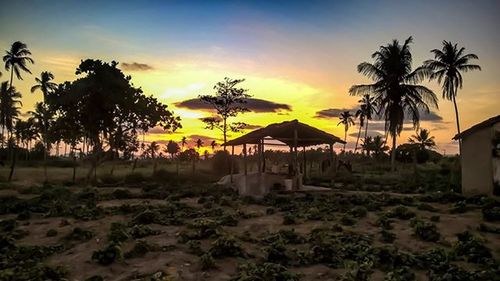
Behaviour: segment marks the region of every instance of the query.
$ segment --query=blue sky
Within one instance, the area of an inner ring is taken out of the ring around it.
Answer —
[[[343,130],[335,126],[337,120],[314,120],[315,112],[322,110],[354,107],[358,98],[346,95],[351,84],[366,82],[366,78],[356,72],[356,65],[363,61],[371,61],[370,55],[380,46],[395,38],[403,40],[412,35],[416,42],[412,45],[415,66],[430,57],[429,49],[439,48],[442,40],[451,40],[479,55],[483,72],[467,74],[464,89],[459,95],[459,105],[467,110],[462,110],[462,120],[464,128],[500,112],[500,81],[500,31],[500,1],[62,1],[10,1],[3,4],[0,13],[0,46],[5,49],[15,40],[26,42],[33,53],[36,64],[31,68],[36,76],[43,70],[50,70],[55,74],[57,83],[74,78],[74,71],[80,59],[95,58],[147,64],[153,69],[147,72],[130,70],[134,83],[171,104],[194,97],[211,89],[211,85],[226,76],[245,77],[251,94],[274,102],[294,104],[293,110],[282,116],[263,113],[250,117],[263,125],[278,118],[290,119],[300,117],[330,132],[341,134]],[[449,102],[441,101],[439,113],[443,118],[442,124],[423,124],[435,130],[439,145],[452,151],[456,146],[450,139],[454,133],[452,108]],[[187,133],[209,135],[197,119],[202,114],[171,106],[183,117]],[[26,75],[24,81],[16,82],[24,97],[25,110],[30,110],[40,97],[28,93],[35,77]],[[430,87],[440,94],[439,87],[431,82]]]

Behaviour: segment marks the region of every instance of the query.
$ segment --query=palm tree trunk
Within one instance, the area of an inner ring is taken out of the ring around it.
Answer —
[[[356,153],[360,137],[362,128],[362,126],[360,126],[359,129],[357,137],[357,141],[356,141],[354,153]]]
[[[223,130],[224,146],[224,151],[227,151],[226,145],[227,139],[227,125],[226,120],[224,117],[223,124]]]
[[[11,182],[13,176],[16,163],[16,149],[14,146],[13,151],[13,158],[11,164],[10,171],[8,179],[8,182]]]
[[[10,80],[10,84],[9,88],[12,88],[13,82],[13,72],[14,68],[15,67],[11,66],[11,71]]]
[[[396,132],[393,132],[391,133],[392,137],[392,144],[391,161],[391,171],[393,171],[393,173],[396,169],[395,164],[396,156]]]
[[[458,108],[455,97],[456,95],[456,91],[458,90],[455,90],[455,92],[452,96],[452,100],[454,105],[456,121],[457,130],[457,134],[460,134],[461,132],[460,128],[459,115]],[[461,139],[458,139],[459,143],[459,155],[461,155]]]
[[[347,128],[345,131],[344,143],[343,146],[344,154],[346,151],[346,144],[347,132]]]

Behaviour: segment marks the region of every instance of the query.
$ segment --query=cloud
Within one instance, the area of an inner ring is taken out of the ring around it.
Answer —
[[[350,111],[354,114],[355,109],[348,109],[344,108],[340,109],[336,108],[330,108],[328,109],[324,109],[316,112],[315,118],[335,118],[339,117],[339,115],[345,111]]]
[[[150,65],[143,63],[131,62],[133,63],[121,63],[122,68],[123,70],[134,71],[147,71],[155,69]]]
[[[251,98],[247,98],[244,106],[251,111],[259,113],[268,112],[274,112],[291,111],[292,109],[290,105],[279,103],[274,102],[261,99]],[[196,110],[212,111],[213,107],[209,104],[205,102],[198,98],[190,99],[175,103],[175,106],[189,109]]]
[[[244,129],[247,130],[253,130],[258,129],[263,127],[261,125],[257,125],[247,124]]]
[[[428,112],[430,113],[422,112],[420,112],[420,121],[425,121],[442,122],[443,120],[443,118],[439,115],[436,113],[432,111]]]

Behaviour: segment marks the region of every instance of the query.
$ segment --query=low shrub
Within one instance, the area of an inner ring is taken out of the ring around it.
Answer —
[[[350,261],[345,263],[345,273],[341,276],[340,280],[345,281],[366,281],[370,280],[370,277],[373,272],[372,268],[373,266],[373,262],[369,261],[367,261],[360,263],[354,261]]]
[[[227,235],[222,235],[213,242],[211,247],[209,251],[211,255],[215,258],[230,257],[244,257],[244,252],[240,244],[236,241],[234,237]]]
[[[201,269],[204,270],[208,270],[216,268],[215,260],[214,259],[210,253],[206,253],[202,255],[201,255],[200,259]]]
[[[203,250],[202,250],[200,241],[196,240],[189,240],[187,243],[188,248],[190,253],[193,254],[197,255],[199,256],[203,254]]]
[[[246,263],[238,266],[238,272],[236,276],[230,280],[235,281],[257,281],[261,280],[272,281],[299,281],[299,275],[291,272],[284,266],[279,264],[271,263],[256,264],[254,263]]]
[[[283,224],[285,225],[289,225],[296,224],[296,216],[294,216],[294,215],[290,213],[286,213],[283,217]]]
[[[341,224],[347,226],[351,226],[355,224],[356,222],[356,220],[350,215],[348,214],[344,214],[346,215],[342,216],[341,221],[340,219]]]
[[[49,229],[46,234],[47,237],[52,237],[57,236],[58,233],[57,230],[53,229]]]
[[[457,234],[458,241],[454,247],[453,251],[456,256],[460,257],[464,257],[466,261],[473,263],[487,264],[492,261],[492,256],[491,252],[484,244],[479,238],[475,237],[472,233],[467,231]]]
[[[289,262],[289,258],[286,253],[287,247],[286,249],[285,245],[281,239],[280,239],[273,242],[267,247],[264,250],[267,262],[276,263],[284,265],[287,265]]]
[[[129,234],[127,230],[127,226],[119,222],[115,222],[111,224],[110,231],[107,236],[107,238],[110,242],[119,243],[125,241],[129,238]]]
[[[122,251],[119,245],[114,243],[111,243],[103,249],[101,250],[94,251],[92,255],[92,260],[96,262],[101,265],[109,265],[123,258],[122,253]]]
[[[482,211],[483,217],[486,221],[492,221],[490,222],[496,221],[500,221],[500,205],[496,204],[494,204],[488,205],[483,207]]]
[[[416,214],[412,211],[407,208],[408,207],[402,206],[397,206],[386,213],[386,216],[389,218],[397,218],[403,220],[408,220],[416,216]]]
[[[95,234],[91,231],[82,229],[83,228],[77,227],[76,226],[65,238],[66,240],[83,241],[87,241],[91,239],[94,235]]]
[[[436,225],[430,222],[423,221],[417,218],[414,218],[411,222],[411,226],[412,226],[414,230],[414,234],[422,240],[424,241],[431,242],[435,242],[439,240],[441,236],[437,229]]]
[[[396,234],[395,234],[384,229],[380,232],[381,237],[380,240],[380,241],[384,243],[393,243],[396,238]]]
[[[126,259],[142,257],[151,251],[155,251],[159,249],[159,246],[153,244],[149,244],[149,243],[143,240],[137,240],[135,243],[133,248],[129,251],[124,254],[124,256]]]
[[[416,276],[415,274],[410,267],[406,266],[397,269],[391,270],[393,271],[388,272],[384,280],[385,281],[412,281],[416,280]]]
[[[366,208],[362,206],[357,206],[348,211],[348,213],[352,216],[358,218],[366,217],[366,216],[368,212]]]
[[[128,230],[129,234],[135,239],[143,238],[149,236],[153,235],[157,235],[161,233],[161,231],[156,230],[152,230],[149,226],[143,225],[134,225],[133,227]]]

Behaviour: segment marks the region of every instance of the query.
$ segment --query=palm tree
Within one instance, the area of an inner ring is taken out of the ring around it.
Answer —
[[[44,171],[45,181],[48,181],[47,168],[47,163],[48,153],[50,150],[50,146],[49,139],[48,130],[51,126],[51,122],[53,119],[54,112],[44,103],[39,102],[35,106],[35,111],[28,112],[32,117],[34,121],[34,126],[40,136],[41,134],[41,139],[44,145]]]
[[[203,141],[200,139],[199,138],[196,142],[196,145],[198,149],[198,153],[200,149],[203,145]]]
[[[2,127],[1,134],[2,147],[3,147],[4,131],[6,129],[8,133],[8,140],[13,131],[14,127],[14,122],[17,118],[20,113],[19,109],[19,105],[23,105],[19,99],[22,97],[20,93],[16,91],[14,87],[9,87],[7,82],[3,82],[0,86],[0,126]]]
[[[427,148],[432,148],[436,146],[436,144],[434,140],[434,136],[430,136],[430,131],[426,129],[418,129],[415,134],[410,137],[408,141],[413,144],[417,144],[419,145],[421,150],[423,150]]]
[[[211,144],[210,144],[213,152],[214,150],[215,152],[215,147],[218,145],[215,140],[212,140]]]
[[[184,136],[183,135],[181,142],[181,151],[184,151],[184,146],[187,145],[187,138]]]
[[[429,68],[422,66],[412,70],[412,56],[410,48],[413,39],[410,37],[401,45],[397,39],[385,46],[381,46],[372,56],[376,62],[372,63],[364,62],[358,65],[358,72],[361,73],[374,80],[374,84],[358,85],[351,86],[350,95],[358,95],[373,94],[379,112],[383,114],[385,121],[385,129],[390,133],[392,140],[391,169],[395,172],[396,139],[401,133],[406,115],[410,116],[414,128],[418,128],[419,124],[421,111],[430,112],[429,106],[438,108],[437,98],[433,91],[426,87],[418,84],[423,80],[431,75]]]
[[[343,124],[344,126],[345,131],[344,144],[343,149],[345,153],[346,146],[346,142],[347,134],[348,130],[351,125],[355,125],[353,118],[354,116],[348,111],[343,111],[345,112],[341,113],[339,117],[340,121],[337,125]]]
[[[153,141],[147,146],[147,150],[152,159],[155,159],[156,154],[159,150],[160,148],[156,141]]]
[[[361,133],[361,130],[364,126],[365,117],[365,113],[363,109],[361,107],[356,111],[355,116],[355,117],[359,119],[359,129],[355,146],[354,153],[357,151],[359,141]]]
[[[53,82],[50,82],[54,79],[54,75],[49,72],[45,71],[41,73],[40,78],[35,78],[36,83],[31,89],[31,93],[33,93],[37,90],[40,90],[43,94],[43,101],[47,103],[47,97],[51,91],[55,90],[57,88],[57,84]]]
[[[31,72],[26,65],[29,63],[34,63],[34,60],[30,57],[31,53],[28,49],[26,44],[19,41],[15,41],[11,46],[10,50],[6,50],[6,55],[3,56],[3,60],[5,63],[5,69],[11,72],[10,79],[10,88],[13,84],[13,76],[15,72],[17,79],[22,80],[21,71],[23,71],[31,74]]]
[[[469,63],[470,60],[478,59],[477,54],[464,54],[465,50],[465,47],[458,48],[457,44],[454,44],[448,41],[442,41],[443,46],[441,50],[437,49],[430,50],[434,55],[435,59],[425,61],[424,63],[430,70],[434,71],[430,77],[432,79],[436,79],[440,85],[442,83],[442,93],[443,99],[447,99],[453,102],[456,118],[457,133],[460,134],[460,127],[458,107],[456,101],[456,97],[458,93],[458,88],[462,89],[463,83],[462,72],[466,72],[476,70],[482,70],[479,65]],[[459,140],[459,150],[461,150],[461,143]]]

